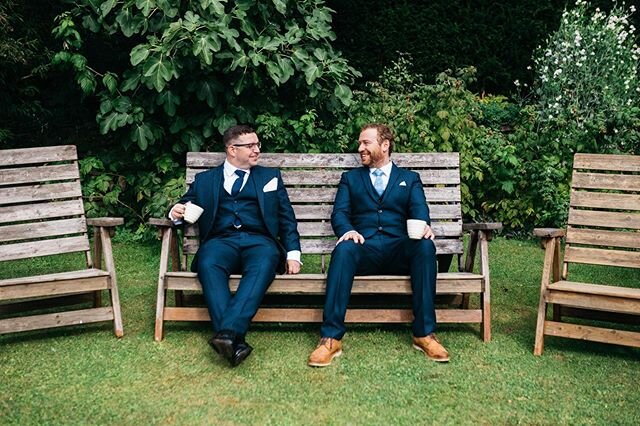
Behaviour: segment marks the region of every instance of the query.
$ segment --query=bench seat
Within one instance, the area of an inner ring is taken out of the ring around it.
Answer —
[[[459,158],[458,153],[425,153],[393,154],[393,161],[399,166],[413,170],[420,175],[429,207],[438,258],[438,272],[436,293],[447,300],[447,309],[436,309],[437,322],[468,323],[480,324],[480,333],[485,342],[491,339],[490,314],[490,283],[488,245],[493,232],[501,229],[501,224],[462,224]],[[361,166],[357,154],[261,154],[261,165],[280,168],[298,222],[303,260],[309,255],[320,256],[320,272],[292,275],[278,275],[268,289],[265,301],[254,318],[254,322],[321,322],[323,297],[326,286],[326,261],[337,243],[331,225],[331,212],[341,174],[347,170]],[[162,244],[157,299],[155,340],[162,341],[165,321],[206,321],[210,319],[206,308],[191,305],[192,295],[182,292],[202,292],[196,274],[188,272],[189,262],[199,247],[198,226],[186,226],[181,233],[167,219],[151,219],[149,223],[159,228]],[[408,297],[412,294],[409,276],[359,276],[354,279],[351,299],[345,321],[353,323],[409,323],[414,320]],[[224,153],[187,153],[187,184],[192,183],[197,173],[218,165],[225,160]],[[469,309],[469,295],[479,295],[479,308]],[[470,232],[469,247],[464,258],[463,231]],[[237,288],[240,276],[231,275],[230,288],[233,293]],[[167,292],[173,292],[176,306],[168,306]],[[450,272],[453,258],[457,256],[457,272]],[[479,259],[479,272],[473,272],[477,252]]]

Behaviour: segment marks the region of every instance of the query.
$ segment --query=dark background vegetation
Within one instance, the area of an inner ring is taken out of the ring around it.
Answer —
[[[480,92],[508,95],[513,92],[513,80],[530,81],[532,75],[525,69],[531,62],[532,50],[556,27],[565,2],[556,0],[501,2],[482,0],[395,1],[391,0],[330,0],[326,3],[334,10],[334,29],[337,35],[335,45],[363,76],[355,85],[377,78],[385,65],[397,58],[398,51],[412,54],[415,70],[430,79],[443,70],[472,65],[478,69],[477,82],[471,89]],[[28,1],[2,0],[0,4],[0,148],[65,143],[77,143],[83,151],[92,150],[88,142],[99,138],[95,121],[96,99],[83,99],[70,73],[53,68],[48,64],[53,52],[60,50],[59,42],[51,36],[54,18],[70,6],[64,2],[41,0]],[[117,71],[128,61],[128,52],[121,47],[132,42],[126,39],[103,40],[88,36],[85,50],[91,64],[95,66],[108,63],[110,69]],[[603,7],[610,3],[602,0]]]
[[[292,110],[256,118],[256,123],[267,150],[306,152],[352,150],[351,143],[361,120],[383,119],[399,131],[400,149],[406,152],[427,151],[460,151],[462,155],[464,208],[466,220],[501,220],[510,230],[525,231],[536,225],[559,225],[563,223],[573,152],[615,152],[613,126],[620,128],[628,146],[640,147],[640,109],[633,107],[627,116],[584,133],[581,140],[563,130],[564,124],[541,133],[535,111],[520,102],[533,85],[533,71],[529,70],[535,49],[558,28],[566,0],[524,0],[505,2],[482,0],[326,0],[326,5],[334,10],[332,27],[338,37],[332,44],[362,76],[353,83],[354,105],[339,111],[318,109],[312,102],[294,111],[298,98],[286,104]],[[124,147],[128,137],[120,130],[100,135],[96,121],[99,97],[82,95],[72,70],[50,64],[54,54],[62,49],[61,42],[52,36],[56,16],[73,7],[73,3],[65,0],[0,0],[0,149],[61,144],[77,144],[83,164],[83,182],[89,215],[124,215],[133,231],[150,216],[157,216],[183,189],[184,150],[172,150],[172,140],[164,140],[151,150]],[[108,35],[84,30],[82,52],[90,66],[101,72],[110,71],[120,74],[129,67],[129,50],[143,40],[136,35],[128,39],[120,33]],[[608,0],[594,0],[589,3],[607,12],[614,3]],[[219,134],[207,146],[213,149],[219,148]],[[640,12],[633,15],[635,26],[640,28]],[[517,93],[514,80],[525,85]]]

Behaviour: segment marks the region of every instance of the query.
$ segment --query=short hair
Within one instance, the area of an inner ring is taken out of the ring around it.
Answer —
[[[252,127],[248,125],[235,125],[230,127],[224,132],[223,137],[223,142],[225,147],[229,147],[236,139],[242,135],[247,134],[256,133]]]
[[[376,123],[368,123],[361,128],[361,132],[368,129],[377,129],[377,141],[380,145],[385,140],[389,140],[389,156],[393,152],[394,144],[394,136],[390,128],[384,124]]]

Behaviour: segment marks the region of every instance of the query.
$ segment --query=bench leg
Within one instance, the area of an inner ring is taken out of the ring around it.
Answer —
[[[479,232],[480,270],[484,277],[484,287],[480,296],[480,300],[482,311],[481,335],[484,342],[488,342],[491,341],[491,318],[490,295],[490,277],[488,245],[489,238],[485,232]]]
[[[547,286],[551,277],[553,272],[555,279],[555,274],[552,270],[557,255],[556,251],[559,247],[559,245],[554,238],[543,238],[542,243],[545,250],[545,254],[539,299],[539,305],[537,314],[536,329],[533,355],[538,356],[542,354],[544,347],[544,325],[546,318],[546,310],[547,304],[546,300],[547,290]]]
[[[164,229],[162,237],[162,243],[159,273],[157,293],[157,302],[156,311],[155,330],[154,337],[155,341],[160,342],[163,338],[163,333],[164,311],[166,304],[166,296],[167,292],[165,288],[165,273],[167,272],[169,256],[170,245],[172,237],[172,233],[171,229]]]
[[[158,342],[163,341],[163,332],[164,312],[166,296],[166,291],[164,288],[164,280],[160,280],[158,284],[157,301],[156,314],[155,327],[154,340]]]
[[[122,337],[124,333],[122,319],[118,288],[115,267],[111,242],[111,237],[108,229],[101,227],[100,230],[100,237],[102,241],[104,259],[107,271],[109,271],[111,277],[109,291],[110,289],[111,300],[114,318],[114,332],[117,337]]]

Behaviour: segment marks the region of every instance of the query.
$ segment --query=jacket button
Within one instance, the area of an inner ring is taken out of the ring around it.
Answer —
[[[383,212],[380,208],[380,210],[378,210],[378,213],[382,213]]]
[[[380,226],[378,228],[379,231],[383,230],[383,228],[384,227]]]

